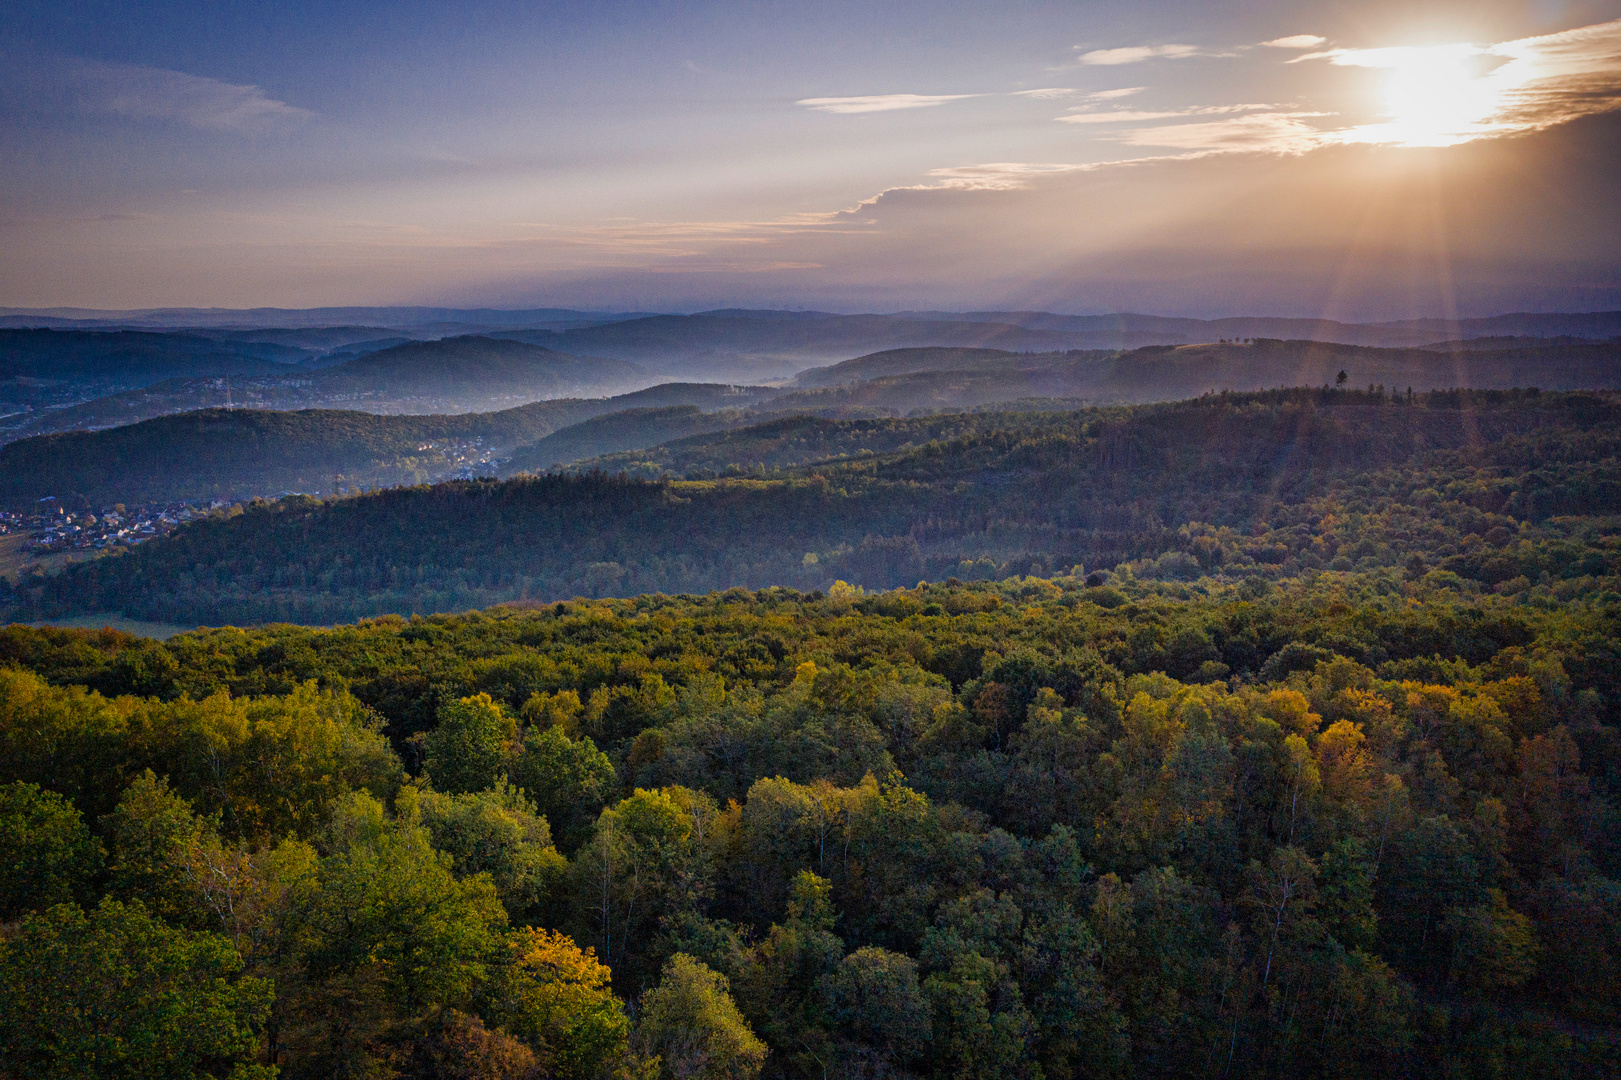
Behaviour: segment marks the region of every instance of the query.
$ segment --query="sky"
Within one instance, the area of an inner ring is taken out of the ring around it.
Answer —
[[[457,3],[12,1],[0,30],[0,307],[136,308],[417,304],[681,311],[727,306],[857,311],[1003,309],[1196,315],[1265,314],[1370,319],[1621,308],[1621,0],[1285,2],[727,2]]]

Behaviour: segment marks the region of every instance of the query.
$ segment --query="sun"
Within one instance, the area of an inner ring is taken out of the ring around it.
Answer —
[[[1505,56],[1495,50],[1468,44],[1450,44],[1334,51],[1333,64],[1374,69],[1381,73],[1377,96],[1382,122],[1355,126],[1341,135],[1343,141],[1416,147],[1456,145],[1491,134],[1513,80],[1506,78]]]
[[[1445,146],[1475,138],[1481,133],[1481,124],[1496,112],[1498,92],[1481,69],[1479,54],[1472,46],[1440,46],[1396,50],[1380,91],[1392,141],[1411,146]]]

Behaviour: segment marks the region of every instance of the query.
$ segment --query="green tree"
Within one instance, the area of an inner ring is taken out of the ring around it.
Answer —
[[[492,786],[505,767],[510,747],[516,737],[516,724],[488,694],[478,694],[441,707],[436,728],[426,738],[426,770],[437,790],[453,794],[481,791]]]
[[[819,981],[831,1028],[845,1056],[859,1068],[863,1063],[879,1073],[908,1064],[923,1054],[933,1034],[932,1006],[920,987],[916,962],[909,957],[874,946],[864,946],[844,958],[836,972],[823,976]]]
[[[188,801],[170,789],[167,779],[147,770],[129,783],[113,812],[103,820],[112,841],[111,887],[114,894],[127,900],[137,900],[155,914],[175,924],[199,926],[201,916],[192,874],[196,853],[213,831],[213,823],[197,817]]]
[[[760,1074],[768,1049],[753,1033],[730,996],[727,978],[686,954],[677,953],[666,962],[658,986],[643,995],[641,1013],[633,1041],[640,1053],[660,1058],[663,1075],[678,1080],[751,1080]]]
[[[570,869],[570,891],[579,939],[594,939],[600,957],[612,967],[638,955],[651,938],[661,916],[674,917],[690,909],[697,897],[692,886],[701,854],[695,841],[693,816],[686,807],[686,789],[672,788],[656,791],[639,790],[601,814],[591,840],[578,851]],[[623,968],[616,968],[622,976],[630,973]]]
[[[532,915],[566,873],[567,862],[552,845],[548,823],[518,789],[498,779],[496,786],[486,791],[456,795],[402,789],[401,802],[408,804],[414,796],[421,819],[436,849],[450,855],[458,878],[487,872],[511,918],[516,922]]]
[[[28,916],[12,935],[0,942],[0,1066],[7,1075],[52,1079],[165,1077],[180,1080],[272,1080],[275,1071],[258,1063],[273,993],[270,981],[240,975],[242,962],[227,940],[216,935],[173,929],[148,915],[142,906],[106,899],[89,913],[67,904]]]
[[[457,880],[450,856],[433,850],[426,830],[411,820],[388,820],[381,805],[365,793],[354,793],[341,803],[320,840],[324,855],[288,898],[286,954],[295,972],[285,1022],[288,1060],[303,1070],[322,1070],[335,1075],[363,1075],[374,1065],[377,1044],[399,1023],[430,1008],[467,1008],[500,954],[507,918],[487,874]]]
[[[844,944],[832,931],[835,921],[829,881],[809,871],[801,871],[793,882],[784,922],[772,926],[767,936],[732,965],[738,971],[731,982],[753,1027],[791,1067],[822,1069],[835,1056],[830,1033],[826,1027],[826,1004],[819,988],[820,980],[836,972],[845,951]]]
[[[1523,984],[1535,974],[1539,949],[1535,928],[1528,917],[1510,907],[1503,890],[1488,889],[1485,903],[1452,909],[1444,921],[1444,928],[1452,935],[1454,942],[1453,975],[1461,981],[1488,992],[1514,988]]]
[[[616,798],[621,788],[612,763],[588,737],[570,738],[561,724],[531,727],[525,735],[521,752],[510,761],[511,782],[523,790],[550,824],[564,851],[573,852],[590,834],[599,812]]]
[[[24,781],[0,785],[0,920],[9,921],[29,911],[79,899],[102,863],[102,848],[90,834],[79,811],[60,795]]]

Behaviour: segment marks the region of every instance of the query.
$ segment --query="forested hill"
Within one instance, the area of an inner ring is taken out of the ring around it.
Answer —
[[[100,340],[103,353],[120,337],[179,339],[183,346],[166,345],[150,357],[135,357],[120,367],[117,353],[103,358],[109,375],[82,374],[71,363],[51,368],[51,355],[35,342],[33,360],[47,369],[19,383],[0,358],[0,407],[13,400],[21,407],[0,425],[0,439],[110,427],[232,403],[265,409],[363,409],[375,413],[440,414],[498,410],[546,398],[602,396],[647,385],[650,380],[634,365],[618,360],[577,356],[541,346],[469,335],[431,341],[379,340],[355,342],[328,356],[267,342],[225,342],[174,335],[90,333],[76,336]],[[312,366],[297,366],[238,356],[229,350],[292,354]]]
[[[1343,371],[1352,387],[1382,386],[1401,391],[1457,388],[1621,389],[1621,342],[1578,341],[1495,343],[1476,350],[1469,341],[1434,349],[1391,349],[1298,340],[1259,339],[1247,342],[1149,346],[1126,352],[1080,352],[1017,353],[991,349],[896,349],[802,372],[795,379],[800,392],[782,397],[774,407],[795,409],[969,407],[1022,398],[1071,398],[1096,403],[1137,403],[1185,398],[1211,392],[1335,384]]]
[[[311,357],[310,350],[268,342],[223,341],[198,335],[133,331],[95,332],[60,330],[0,329],[0,376],[24,376],[53,380],[76,379],[92,381],[102,380],[129,385],[192,374],[255,373],[281,370]]]
[[[650,483],[602,475],[552,476],[395,490],[326,503],[305,499],[259,506],[229,520],[201,522],[123,556],[74,567],[54,578],[20,584],[14,614],[100,609],[171,622],[336,621],[368,613],[458,610],[499,601],[784,584],[815,589],[839,579],[870,587],[1082,565],[1169,579],[1390,567],[1421,575],[1432,569],[1487,587],[1557,589],[1565,580],[1606,580],[1617,571],[1614,515],[1621,514],[1621,420],[1614,400],[1596,395],[1472,392],[1393,397],[1355,392],[1301,390],[1212,397],[1170,405],[1007,416],[947,441],[931,441],[859,460],[802,467],[773,477]]]
[[[1025,418],[1011,412],[948,413],[913,418],[833,418],[809,415],[779,416],[744,427],[724,424],[724,429],[677,439],[636,450],[627,450],[575,462],[572,470],[622,473],[642,478],[713,479],[719,476],[754,476],[781,475],[783,470],[814,463],[832,467],[848,459],[867,460],[932,443],[947,443],[971,437],[1022,430],[1046,430],[1052,426],[1051,403],[1031,403]],[[718,427],[725,418],[716,413]]]
[[[735,409],[706,413],[694,405],[677,405],[658,408],[636,408],[596,417],[555,432],[529,445],[520,448],[502,463],[502,473],[541,471],[634,448],[638,449],[692,436],[741,427],[759,420]]]
[[[40,436],[0,446],[0,507],[22,509],[48,495],[74,506],[265,497],[289,491],[330,493],[336,490],[418,483],[452,474],[460,457],[501,456],[590,417],[633,409],[648,401],[708,406],[757,400],[746,389],[700,384],[672,384],[611,398],[563,398],[540,401],[496,412],[443,415],[388,415],[336,410],[209,409],[158,418],[99,431]],[[486,463],[474,472],[492,475],[496,466]]]
[[[1065,353],[1015,353],[1000,349],[934,347],[930,348],[904,348],[881,351],[825,367],[808,369],[797,374],[793,383],[800,388],[819,388],[923,371],[949,371],[980,370],[999,366],[1014,367],[1049,366],[1069,356]]]
[[[641,379],[642,370],[625,361],[576,356],[541,346],[480,336],[463,336],[432,341],[416,341],[373,352],[321,372],[314,378],[328,389],[351,385],[358,389],[380,387],[399,397],[421,396],[450,399],[511,394],[554,397],[580,394],[605,387],[622,388]]]

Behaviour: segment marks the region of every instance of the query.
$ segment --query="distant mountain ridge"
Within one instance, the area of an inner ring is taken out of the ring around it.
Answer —
[[[1621,335],[1621,311],[1581,313],[1512,313],[1494,316],[1451,320],[1435,318],[1359,323],[1322,319],[1258,316],[1245,316],[1202,319],[1129,314],[1073,316],[1034,311],[934,312],[904,312],[897,316],[933,321],[993,322],[1036,329],[1091,335],[1159,334],[1184,336],[1186,341],[1145,342],[1149,344],[1179,344],[1261,337],[1313,340],[1382,346],[1419,345],[1452,337],[1462,338],[1511,335],[1535,337],[1570,336],[1603,339]]]
[[[298,311],[170,309],[124,312],[0,309],[0,326],[52,322],[78,330],[2,330],[16,364],[0,363],[0,440],[29,433],[92,428],[238,401],[273,408],[356,407],[379,412],[486,411],[558,394],[595,395],[666,382],[785,383],[798,374],[800,389],[813,388],[804,372],[899,349],[993,349],[1012,354],[1113,353],[1151,346],[1220,344],[1256,340],[1305,340],[1383,348],[1480,351],[1564,345],[1621,337],[1621,312],[1517,313],[1459,320],[1418,319],[1381,323],[1247,316],[1211,320],[1134,314],[1068,315],[1037,311],[925,311],[855,315],[818,311],[721,309],[684,315],[538,308],[332,307]],[[338,377],[303,378],[388,349],[447,339],[484,352],[491,366],[478,390],[452,370],[348,368],[362,383],[344,385]],[[493,346],[467,344],[477,339],[515,342],[604,361],[572,369],[561,360],[544,375],[497,374]],[[828,374],[838,382],[908,374],[870,359],[865,372],[847,368]],[[1076,395],[1075,387],[1031,386],[1030,394]],[[1037,362],[1007,362],[1021,380]],[[1467,344],[1478,337],[1492,342],[1475,349]]]
[[[0,326],[43,326],[55,324],[175,327],[254,328],[301,328],[353,324],[381,325],[391,327],[437,322],[523,326],[546,322],[634,318],[647,313],[590,311],[554,308],[511,309],[426,307],[354,307],[222,309],[214,308],[158,308],[121,311],[75,308],[0,308]]]
[[[0,327],[70,326],[91,329],[112,327],[180,329],[290,329],[361,325],[394,329],[435,324],[523,329],[565,322],[608,324],[654,318],[745,319],[756,322],[814,323],[845,319],[891,319],[903,321],[995,323],[1027,329],[1091,335],[1159,334],[1184,336],[1186,340],[1143,343],[1175,344],[1257,336],[1331,340],[1349,344],[1409,345],[1425,342],[1401,336],[1403,331],[1431,338],[1514,335],[1604,338],[1621,335],[1621,311],[1573,313],[1515,313],[1449,319],[1435,317],[1351,322],[1323,318],[1276,316],[1237,316],[1206,318],[1123,313],[1076,315],[1026,310],[909,310],[891,313],[842,313],[819,311],[728,308],[689,313],[625,312],[563,308],[464,308],[413,306],[379,307],[354,306],[289,309],[152,308],[121,311],[77,308],[0,308]]]
[[[735,440],[677,448],[674,444],[752,425],[796,418],[886,418],[981,410],[1009,412],[1064,411],[1087,405],[1131,404],[1286,386],[1333,386],[1342,370],[1351,388],[1383,386],[1388,393],[1457,388],[1621,389],[1621,342],[1449,351],[1383,349],[1315,342],[1152,346],[1130,352],[1015,353],[1003,350],[926,348],[882,352],[802,374],[799,387],[669,383],[610,397],[580,392],[574,380],[632,375],[625,362],[575,356],[520,342],[476,338],[406,343],[325,371],[302,373],[279,391],[290,400],[365,402],[370,411],[240,409],[199,411],[88,434],[27,439],[0,450],[0,501],[79,496],[96,503],[163,498],[231,497],[413,483],[444,478],[473,463],[481,476],[599,467],[645,475],[727,467],[715,454],[739,453],[745,463],[800,463],[820,445],[829,456],[859,449],[827,442],[822,428],[790,425],[754,445]],[[552,399],[500,410],[430,408],[438,400],[523,398],[544,391]],[[477,449],[422,445],[435,439],[481,440]]]

